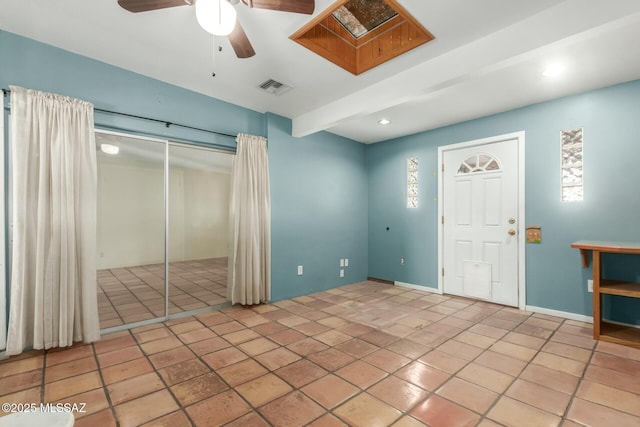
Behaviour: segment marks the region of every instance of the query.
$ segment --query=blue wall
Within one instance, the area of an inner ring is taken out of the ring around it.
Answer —
[[[291,136],[291,120],[268,113],[267,122],[269,145],[269,163],[272,200],[277,201],[272,207],[272,299],[277,300],[302,295],[335,287],[337,282],[341,285],[365,280],[367,276],[367,182],[365,145],[328,133],[322,132],[300,139]],[[343,278],[339,278],[339,261],[342,257],[350,259]],[[297,265],[303,265],[305,273],[301,276],[297,275]]]
[[[586,315],[592,312],[592,295],[586,291],[586,280],[591,277],[591,270],[582,270],[578,251],[569,247],[572,242],[580,239],[601,240],[640,241],[640,192],[638,188],[640,173],[637,162],[640,157],[640,130],[638,108],[640,96],[640,80],[565,98],[534,105],[487,117],[368,146],[367,159],[369,178],[369,275],[383,279],[403,281],[437,288],[437,179],[433,174],[437,169],[437,146],[445,145],[524,130],[526,142],[526,224],[542,225],[542,245],[526,245],[527,305]],[[560,203],[560,130],[584,127],[584,203]],[[406,160],[408,156],[419,156],[421,169],[420,206],[416,211],[406,209],[404,203]],[[612,257],[604,275],[640,280],[640,259],[628,257]],[[617,320],[640,324],[640,300],[618,301],[612,311],[608,305],[604,312]],[[401,257],[408,258],[404,267],[398,262]]]
[[[367,279],[367,211],[365,145],[327,133],[321,133],[304,138],[291,138],[290,119],[260,113],[187,90],[82,56],[0,30],[0,88],[16,85],[75,97],[94,103],[94,107],[155,118],[230,134],[247,133],[268,137],[272,195],[272,299],[276,300],[310,293]],[[96,126],[119,129],[124,131],[235,149],[235,139],[138,120],[96,113]],[[350,264],[344,278],[339,278],[339,258],[350,258]],[[297,276],[297,265],[304,265],[304,276]]]

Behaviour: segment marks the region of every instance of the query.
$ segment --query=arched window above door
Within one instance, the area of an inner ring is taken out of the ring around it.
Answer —
[[[499,161],[489,154],[482,153],[478,153],[469,157],[461,163],[456,174],[461,175],[474,173],[500,171],[501,169]]]

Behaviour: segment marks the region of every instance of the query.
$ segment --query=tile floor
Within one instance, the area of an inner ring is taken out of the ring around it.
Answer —
[[[475,301],[404,289],[373,282],[366,282],[254,308],[230,307],[223,310],[108,335],[97,343],[47,352],[35,351],[0,362],[0,403],[53,402],[86,403],[86,412],[76,414],[76,426],[290,426],[500,426],[640,426],[640,350],[592,340],[591,325]]]
[[[98,298],[100,325],[102,329],[164,316],[165,305],[164,264],[155,264],[131,267],[97,270]],[[173,262],[169,264],[169,310],[172,314],[226,303],[227,257],[193,261]]]

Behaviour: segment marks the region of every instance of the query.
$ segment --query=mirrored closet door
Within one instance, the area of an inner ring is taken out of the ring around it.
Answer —
[[[133,324],[142,324],[181,313],[209,309],[226,303],[226,283],[230,172],[233,153],[216,151],[208,148],[104,131],[96,131],[98,170],[97,267],[99,317],[101,329],[116,329]]]

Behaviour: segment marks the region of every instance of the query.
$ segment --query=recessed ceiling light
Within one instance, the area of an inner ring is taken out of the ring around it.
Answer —
[[[564,72],[565,68],[565,67],[559,64],[551,64],[545,68],[542,74],[546,77],[554,77],[558,76]]]
[[[116,155],[119,151],[119,147],[109,144],[101,144],[100,146],[100,150],[104,153],[112,155]]]
[[[387,125],[391,123],[392,122],[388,119],[385,118],[381,119],[377,122],[381,125]]]

